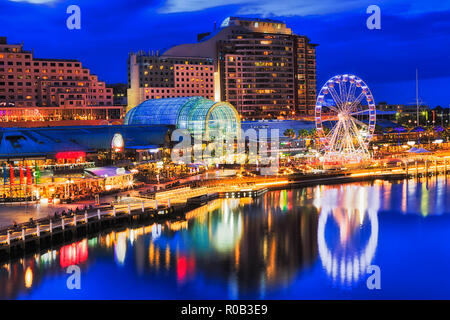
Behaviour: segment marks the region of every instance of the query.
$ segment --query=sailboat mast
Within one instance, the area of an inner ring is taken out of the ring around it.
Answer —
[[[416,69],[416,99],[417,115],[417,128],[419,125],[419,109],[418,92],[418,69]]]

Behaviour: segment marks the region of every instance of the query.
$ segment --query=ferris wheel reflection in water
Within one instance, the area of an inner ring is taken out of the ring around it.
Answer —
[[[366,270],[372,263],[375,256],[378,240],[378,225],[379,193],[375,189],[368,193],[366,188],[359,188],[355,186],[350,185],[339,188],[325,189],[324,194],[315,199],[315,204],[320,210],[317,232],[317,236],[319,256],[323,267],[328,277],[332,279],[333,283],[345,287],[350,287],[354,286],[367,276]]]

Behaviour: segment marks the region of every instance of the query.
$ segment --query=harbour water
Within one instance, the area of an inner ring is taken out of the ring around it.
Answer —
[[[291,190],[272,191],[257,199],[229,199],[217,200],[186,215],[186,220],[107,232],[0,266],[0,298],[7,299],[289,299],[450,299],[450,293],[450,193],[447,179],[439,177],[426,179],[391,182],[384,181],[328,186],[320,186]],[[67,282],[70,275],[66,272],[69,265],[79,265],[81,289],[68,289]],[[369,289],[367,285],[375,267],[379,268],[380,289]]]

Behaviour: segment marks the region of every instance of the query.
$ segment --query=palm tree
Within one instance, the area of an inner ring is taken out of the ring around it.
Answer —
[[[291,129],[286,129],[283,134],[284,134],[284,136],[292,138],[292,139],[295,138],[296,134],[295,130]]]
[[[298,132],[298,137],[302,139],[306,138],[308,135],[309,134],[307,129],[300,129]]]
[[[317,137],[317,132],[316,128],[312,128],[314,129],[309,130],[309,135],[311,139],[313,139]]]

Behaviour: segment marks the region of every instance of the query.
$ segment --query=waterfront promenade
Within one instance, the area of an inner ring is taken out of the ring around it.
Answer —
[[[4,247],[21,246],[24,250],[27,242],[37,242],[38,247],[43,236],[47,237],[62,233],[64,237],[66,230],[71,232],[81,227],[87,232],[90,224],[97,225],[96,230],[101,230],[102,222],[114,220],[131,220],[147,217],[162,219],[166,216],[170,219],[175,217],[168,215],[177,208],[181,212],[185,212],[188,207],[189,201],[203,196],[207,198],[200,201],[197,206],[204,204],[212,198],[211,194],[225,198],[240,197],[252,197],[262,190],[292,188],[302,187],[320,184],[337,184],[380,179],[402,179],[414,177],[428,177],[448,173],[447,163],[439,164],[435,162],[433,167],[427,162],[423,165],[417,165],[411,168],[407,165],[403,167],[376,169],[369,169],[331,174],[321,174],[305,176],[294,176],[284,177],[280,176],[262,177],[232,178],[217,180],[204,180],[202,186],[194,188],[186,186],[150,194],[136,190],[119,199],[101,207],[92,207],[88,210],[81,211],[65,216],[50,216],[36,220],[31,223],[24,222],[14,226],[7,226],[0,230],[0,245]]]
[[[112,204],[119,207],[128,201],[133,206],[140,206],[143,201],[146,208],[154,207],[157,201],[159,205],[178,204],[184,204],[190,198],[210,192],[202,187],[215,187],[214,192],[238,191],[244,189],[257,189],[265,187],[273,188],[298,187],[314,184],[340,183],[364,180],[385,179],[427,176],[442,174],[450,169],[446,160],[440,161],[427,161],[419,164],[412,162],[394,166],[365,169],[355,169],[344,171],[326,172],[318,174],[279,176],[231,177],[217,179],[217,173],[211,172],[179,180],[181,187],[169,190],[161,190],[154,193],[147,193],[157,187],[161,189],[162,185],[149,185],[142,188],[121,192],[115,195],[107,195],[99,199],[102,204]],[[72,210],[78,208],[82,210],[85,206],[95,206],[95,200],[81,201],[70,204],[41,204],[29,202],[25,205],[13,204],[0,204],[0,228],[9,226],[14,222],[21,223],[28,222],[31,218],[35,220],[52,216],[57,212]],[[201,187],[197,188],[182,186],[193,181],[197,182]],[[154,200],[150,199],[149,195],[154,195]],[[116,198],[123,199],[115,203]]]

